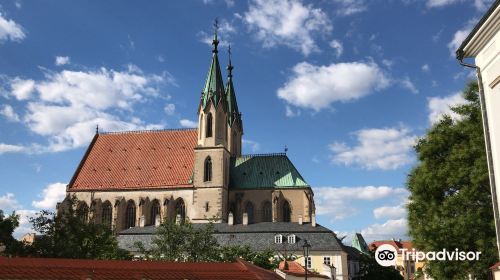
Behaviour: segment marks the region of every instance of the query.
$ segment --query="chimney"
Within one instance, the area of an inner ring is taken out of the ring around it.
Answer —
[[[161,219],[159,214],[157,214],[155,218],[155,226],[156,226],[158,227],[161,223]]]
[[[140,227],[144,227],[145,225],[145,217],[143,214],[141,217],[140,215],[139,224]]]
[[[243,213],[243,225],[248,225],[248,213],[244,212],[246,213]]]
[[[311,223],[312,227],[316,227],[316,217],[314,212],[311,216]]]
[[[234,225],[234,220],[233,213],[231,212],[229,212],[228,217],[228,225]]]
[[[303,224],[303,219],[302,215],[299,215],[298,218],[298,224],[301,225]]]

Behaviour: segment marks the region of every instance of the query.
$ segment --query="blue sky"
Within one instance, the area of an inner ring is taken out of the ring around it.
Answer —
[[[194,124],[199,97],[210,62],[212,25],[214,18],[219,17],[221,42],[219,55],[222,66],[227,64],[227,44],[232,44],[235,89],[244,124],[244,153],[282,152],[286,144],[289,156],[314,190],[319,222],[342,235],[362,232],[368,240],[406,236],[405,179],[416,159],[411,146],[452,105],[464,102],[458,93],[474,75],[459,65],[453,57],[454,51],[492,2],[484,0],[384,0],[262,1],[205,0],[191,1],[13,1],[2,1],[0,8],[0,208],[8,212],[15,210],[23,216],[17,236],[27,231],[26,216],[39,209],[52,208],[64,195],[64,190],[95,131],[96,123],[105,131],[189,127]]]

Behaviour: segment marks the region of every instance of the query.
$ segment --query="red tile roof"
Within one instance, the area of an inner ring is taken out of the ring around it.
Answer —
[[[69,189],[74,191],[83,190],[105,190],[157,188],[174,187],[187,187],[192,186],[189,182],[192,175],[194,162],[194,149],[197,143],[197,131],[193,128],[183,130],[166,130],[96,134],[74,175],[69,185]]]
[[[101,260],[58,259],[40,258],[10,258],[0,257],[0,279],[54,279],[103,280],[126,279],[142,280],[143,279],[153,280],[160,279],[187,279],[191,280],[198,279],[232,279],[249,279],[276,280],[281,279],[278,275],[271,271],[266,270],[241,260],[233,263],[179,263],[155,261],[123,261]]]
[[[410,251],[414,248],[411,241],[388,240],[382,240],[380,241],[375,241],[369,244],[369,249],[370,251],[374,251],[380,246],[386,244],[392,245],[395,248],[399,250],[404,249],[406,249]]]
[[[288,269],[285,269],[285,263],[283,260],[279,265],[278,269],[286,274],[295,276],[300,277],[305,277],[305,268],[298,263],[294,261],[287,261],[288,265]],[[329,279],[329,277],[324,275],[319,274],[308,270],[308,276],[312,278],[312,277]]]

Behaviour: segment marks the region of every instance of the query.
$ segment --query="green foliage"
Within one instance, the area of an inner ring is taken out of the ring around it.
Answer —
[[[359,277],[354,278],[354,280],[401,280],[405,279],[401,275],[398,270],[393,267],[385,267],[378,264],[375,259],[373,251],[370,255],[360,254],[360,268]]]
[[[480,261],[433,261],[428,264],[427,271],[435,279],[469,279],[469,274],[476,279],[486,279],[488,267],[497,260],[497,253],[494,221],[484,142],[478,87],[476,83],[470,83],[462,94],[469,103],[451,109],[461,117],[457,121],[447,116],[431,128],[424,137],[419,140],[415,148],[419,161],[408,176],[407,186],[411,193],[408,206],[409,234],[413,237],[416,247],[424,251],[439,251],[445,248],[451,251],[457,249],[464,251],[482,251]]]
[[[169,221],[164,221],[158,228],[151,242],[151,248],[146,248],[140,241],[134,244],[145,260],[156,260],[190,262],[233,262],[239,257],[254,264],[267,269],[272,269],[277,267],[277,262],[273,259],[274,254],[272,251],[258,252],[252,251],[249,246],[220,246],[214,236],[215,231],[212,223],[197,227],[193,226],[190,222],[186,222],[179,224]]]
[[[13,212],[9,217],[5,217],[3,212],[4,211],[0,210],[0,246],[5,247],[0,250],[0,254],[5,255],[17,255],[22,249],[22,243],[18,241],[13,237],[13,233],[15,229],[19,226],[19,217]]]
[[[69,208],[60,215],[47,211],[40,211],[35,218],[30,219],[33,229],[41,234],[40,238],[35,239],[35,242],[31,246],[27,246],[27,250],[30,255],[41,257],[62,258],[95,259],[129,259],[130,257],[127,251],[120,249],[116,239],[111,230],[105,226],[100,224],[83,221],[73,209],[73,207],[67,207]],[[70,204],[75,205],[76,200],[72,199]]]

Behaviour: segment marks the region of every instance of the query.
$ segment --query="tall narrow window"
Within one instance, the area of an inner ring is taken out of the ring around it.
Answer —
[[[272,222],[272,207],[271,202],[267,201],[266,201],[263,206],[262,214],[263,216],[262,218],[263,222]]]
[[[283,222],[291,222],[291,211],[290,206],[287,200],[283,204]]]
[[[212,162],[210,157],[207,157],[204,164],[204,180],[205,182],[213,180],[212,179]]]
[[[179,215],[180,217],[180,223],[184,223],[186,215],[185,212],[185,205],[183,199],[180,198],[176,203],[175,210],[175,214],[176,214],[175,218],[176,220]]]
[[[247,202],[245,209],[246,214],[247,212],[248,222],[249,224],[254,223],[254,207],[252,203],[251,202]]]
[[[159,201],[155,199],[152,203],[151,206],[150,221],[149,225],[155,225],[156,221],[156,218],[159,214],[160,216],[160,206]]]
[[[125,228],[127,229],[133,227],[135,227],[136,219],[136,208],[135,203],[131,200],[129,200],[127,204],[125,222]]]
[[[212,137],[213,133],[213,121],[212,114],[210,113],[208,113],[206,117],[206,137]]]
[[[101,223],[109,228],[111,228],[112,223],[112,207],[110,202],[109,201],[105,201],[107,202],[103,203],[102,210]]]
[[[77,215],[82,222],[87,222],[88,220],[89,209],[86,203],[84,202],[80,204],[77,211]]]

